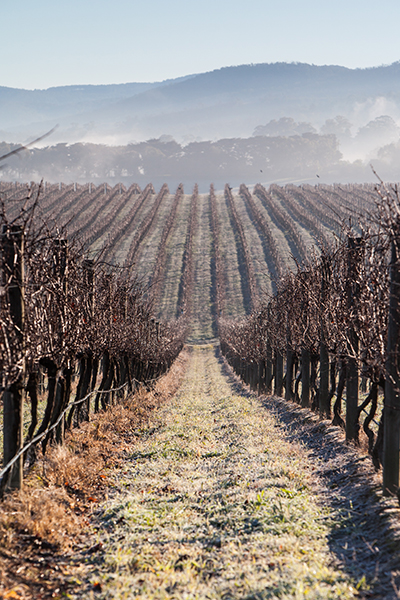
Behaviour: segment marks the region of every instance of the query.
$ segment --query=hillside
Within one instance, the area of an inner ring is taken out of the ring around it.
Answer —
[[[19,142],[53,127],[57,122],[60,126],[51,143],[63,142],[96,141],[119,144],[171,134],[179,141],[231,137],[249,137],[256,127],[284,116],[311,123],[319,128],[326,120],[342,115],[358,128],[384,113],[396,120],[400,117],[400,63],[367,69],[352,69],[336,66],[319,66],[295,63],[277,63],[230,67],[159,83],[136,83],[102,86],[73,86],[29,91],[0,87],[0,137],[9,142]]]

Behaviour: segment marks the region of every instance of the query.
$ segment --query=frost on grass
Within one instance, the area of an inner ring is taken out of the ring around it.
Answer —
[[[115,482],[114,492],[100,512],[97,524],[102,551],[87,564],[87,598],[91,594],[90,585],[96,584],[101,591],[95,595],[100,598],[187,599],[239,599],[253,600],[271,598],[347,599],[357,596],[356,584],[342,571],[329,551],[327,539],[332,524],[326,510],[317,503],[318,484],[304,449],[299,444],[287,442],[274,417],[263,410],[258,400],[235,392],[222,373],[211,346],[194,347],[190,366],[180,391],[171,403],[159,411],[150,425],[136,434],[139,438],[124,471]]]

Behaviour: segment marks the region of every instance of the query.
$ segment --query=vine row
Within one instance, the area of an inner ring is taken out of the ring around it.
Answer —
[[[247,292],[249,293],[250,309],[254,309],[258,302],[258,295],[256,291],[255,280],[253,265],[243,227],[237,212],[231,190],[231,189],[227,183],[224,190],[225,198],[229,207],[232,216],[234,228],[239,238],[239,252],[242,257],[242,262],[244,273],[244,277],[242,280],[242,285]],[[245,298],[246,293],[245,291],[244,296]]]

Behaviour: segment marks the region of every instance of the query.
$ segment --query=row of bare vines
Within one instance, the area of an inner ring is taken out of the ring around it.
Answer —
[[[307,212],[314,215],[325,227],[339,234],[341,219],[338,213],[340,210],[340,204],[336,203],[332,205],[332,200],[329,194],[331,187],[325,188],[322,186],[315,187],[310,185],[303,185],[296,194],[296,196],[302,204]],[[336,206],[336,213],[331,210],[332,206]]]
[[[79,217],[75,215],[71,216],[68,221],[68,228],[75,233],[78,229],[80,237],[86,236],[88,231],[89,231],[100,216],[105,216],[105,206],[112,206],[116,211],[116,215],[122,209],[128,200],[124,193],[123,195],[121,189],[116,186],[108,195],[104,194],[100,195],[97,202],[90,203]],[[109,221],[107,214],[107,218],[103,221]],[[56,216],[55,221],[60,222]]]
[[[346,430],[346,440],[360,443],[361,426],[366,435],[365,440],[376,468],[383,466],[384,493],[397,493],[399,486],[400,392],[400,202],[397,188],[382,187],[376,193],[376,208],[359,228],[361,235],[349,228],[343,228],[341,239],[329,247],[324,247],[320,255],[312,255],[292,272],[287,272],[277,283],[277,293],[248,317],[239,321],[220,319],[219,325],[222,351],[235,370],[253,389],[265,393],[274,393],[307,408],[311,408]],[[375,419],[380,412],[379,424]]]
[[[102,255],[104,260],[109,259],[115,249],[116,244],[132,229],[133,229],[136,223],[136,217],[138,212],[155,192],[154,188],[152,184],[148,184],[138,196],[132,207],[124,217],[124,218],[117,222],[114,227],[110,230],[107,242]],[[94,231],[96,237],[97,239],[97,235]],[[135,245],[135,252],[137,248]],[[135,236],[133,242],[135,242]]]
[[[187,233],[185,241],[182,265],[181,275],[178,293],[177,310],[177,317],[184,315],[188,318],[191,312],[193,291],[194,287],[194,240],[196,231],[198,215],[198,186],[196,183],[191,199],[190,212]]]
[[[303,196],[301,189],[294,186],[286,186],[286,188],[281,188],[277,186],[274,186],[274,193],[279,198],[281,205],[295,220],[309,231],[314,237],[318,246],[326,246],[329,242],[329,238],[315,215],[304,208],[298,199],[298,195]]]
[[[150,281],[151,293],[155,305],[158,304],[163,278],[163,274],[165,270],[166,260],[166,250],[167,242],[172,230],[175,221],[178,208],[182,200],[184,193],[183,185],[181,183],[178,187],[173,200],[172,205],[165,224],[162,230],[161,237],[159,242],[156,261]]]
[[[62,441],[66,431],[112,403],[122,399],[141,385],[148,385],[166,371],[182,348],[185,332],[184,319],[162,324],[154,319],[151,302],[147,300],[140,284],[128,269],[106,267],[103,262],[88,260],[81,244],[76,240],[67,238],[64,231],[49,226],[36,217],[41,187],[27,195],[16,218],[10,220],[4,202],[0,216],[1,233],[0,342],[0,382],[2,393],[3,445],[4,449],[0,488],[21,486],[24,462],[32,465],[39,449],[43,452],[52,440]],[[24,407],[24,398],[29,399],[30,416],[27,424],[27,411]]]
[[[129,266],[133,261],[140,245],[145,236],[147,235],[154,224],[154,220],[157,212],[162,202],[169,194],[169,189],[167,184],[164,184],[159,192],[151,209],[141,223],[135,233],[125,260],[125,264]],[[154,189],[151,184],[152,193],[154,193]]]
[[[213,292],[215,307],[216,318],[214,327],[216,332],[218,332],[218,322],[219,318],[224,312],[226,308],[226,276],[223,268],[223,264],[220,247],[220,225],[214,186],[215,185],[211,184],[209,197],[210,201],[210,216],[212,236],[212,250],[211,269]]]
[[[261,184],[257,184],[254,189],[254,193],[260,200],[271,218],[275,221],[285,234],[292,249],[293,254],[297,260],[304,260],[307,255],[307,250],[302,237],[298,229],[289,214],[281,209],[276,201],[274,201],[273,196],[275,186],[270,186],[268,192]]]
[[[267,220],[258,207],[248,189],[243,183],[240,187],[240,193],[246,204],[251,215],[253,222],[261,234],[261,239],[263,244],[263,248],[267,264],[272,275],[275,279],[279,279],[284,274],[284,269],[279,251]]]
[[[250,308],[253,309],[258,305],[258,296],[256,288],[253,264],[245,235],[243,225],[237,212],[232,192],[230,186],[226,183],[224,192],[226,201],[230,210],[232,217],[233,225],[238,241],[239,254],[241,255],[241,261],[239,258],[239,263],[242,262],[243,275],[242,280],[245,284],[245,287],[248,291]]]
[[[90,228],[86,224],[86,234],[85,232],[86,243],[90,246],[108,232],[112,230],[114,224],[118,222],[120,215],[127,205],[135,206],[140,190],[138,191],[136,186],[131,186],[128,190],[120,189],[119,192],[119,199],[115,202],[111,204],[109,199],[107,199],[107,204],[110,205],[110,210],[107,212],[101,209],[96,212],[96,219],[92,219],[90,223]],[[82,227],[80,224],[78,231],[80,236],[82,235]],[[97,217],[99,217],[99,221],[96,221]]]

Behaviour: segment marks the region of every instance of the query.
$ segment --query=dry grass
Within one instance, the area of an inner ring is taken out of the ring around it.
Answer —
[[[159,380],[153,390],[149,392],[142,389],[123,403],[111,407],[109,411],[95,416],[92,422],[84,424],[69,434],[65,446],[53,446],[27,476],[24,489],[20,492],[9,494],[0,506],[0,598],[45,598],[56,597],[62,593],[65,576],[64,563],[67,555],[85,546],[92,513],[97,504],[104,496],[114,469],[122,465],[137,439],[135,433],[147,424],[152,411],[171,398],[177,390],[184,373],[187,355],[184,351],[179,357],[168,374]]]

